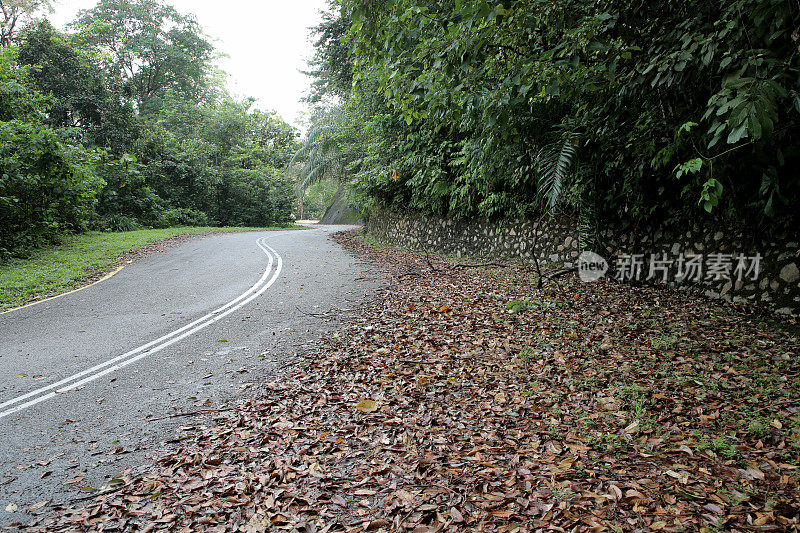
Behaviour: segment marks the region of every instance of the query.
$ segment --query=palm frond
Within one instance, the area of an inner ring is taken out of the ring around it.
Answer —
[[[317,115],[307,133],[302,146],[293,156],[289,164],[290,169],[297,163],[302,162],[299,172],[299,186],[301,190],[327,177],[331,177],[339,179],[343,178],[342,149],[342,137],[347,127],[346,123],[348,119],[346,106],[336,106]]]

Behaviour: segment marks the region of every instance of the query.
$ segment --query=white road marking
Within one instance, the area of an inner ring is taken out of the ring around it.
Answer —
[[[155,353],[195,333],[227,316],[261,295],[276,281],[282,269],[282,258],[275,250],[267,245],[263,237],[256,241],[257,246],[268,256],[268,264],[261,278],[249,289],[235,299],[210,313],[180,328],[157,339],[116,357],[70,376],[57,382],[32,391],[7,401],[0,403],[0,409],[10,406],[31,398],[33,399],[4,411],[0,411],[0,420],[4,417],[51,398],[59,394],[79,387]],[[277,261],[275,270],[270,277],[275,257]]]

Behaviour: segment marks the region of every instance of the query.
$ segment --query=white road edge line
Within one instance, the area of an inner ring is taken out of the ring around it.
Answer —
[[[246,297],[258,288],[267,278],[272,268],[273,256],[262,246],[260,238],[256,243],[268,256],[268,264],[262,277],[247,291],[232,301],[204,316],[157,339],[116,357],[54,383],[9,400],[0,404],[0,409],[61,386],[96,371],[144,351],[209,319]]]
[[[74,389],[124,367],[132,363],[157,352],[193,334],[227,316],[261,295],[276,281],[282,269],[282,258],[275,250],[267,245],[263,237],[256,241],[257,246],[269,257],[268,265],[259,281],[240,296],[208,314],[180,328],[142,346],[49,385],[35,390],[2,403],[0,409],[34,397],[34,399],[4,411],[0,411],[0,420],[4,417],[54,397],[58,394]],[[274,273],[269,277],[274,261],[273,254],[277,261]],[[53,391],[43,395],[48,391]]]

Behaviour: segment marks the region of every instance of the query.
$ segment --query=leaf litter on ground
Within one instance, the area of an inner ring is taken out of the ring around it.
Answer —
[[[583,283],[572,277],[536,290],[536,275],[521,265],[456,270],[451,260],[373,248],[349,233],[335,238],[358,257],[383,266],[394,283],[334,338],[304,354],[300,364],[267,384],[265,393],[216,418],[190,445],[162,459],[143,475],[125,477],[84,507],[65,509],[31,523],[28,530],[163,530],[355,532],[528,531],[795,531],[800,521],[800,365],[795,323],[785,321],[780,328],[760,315],[670,289],[621,285],[611,282]]]

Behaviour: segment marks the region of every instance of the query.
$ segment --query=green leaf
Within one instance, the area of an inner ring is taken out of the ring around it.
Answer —
[[[747,123],[743,123],[732,130],[728,136],[727,140],[727,144],[734,144],[747,135]]]
[[[695,174],[701,170],[703,163],[700,158],[695,158],[690,160],[675,167],[676,178],[680,178],[684,175]]]
[[[774,202],[775,193],[772,191],[766,203],[764,208],[764,212],[767,216],[772,217],[775,215]]]
[[[509,312],[513,313],[520,313],[528,310],[533,307],[530,302],[513,300],[508,303],[506,307]]]
[[[748,117],[748,129],[751,137],[755,140],[760,139],[762,134],[762,127],[760,121],[758,120],[753,112],[751,112]]]

